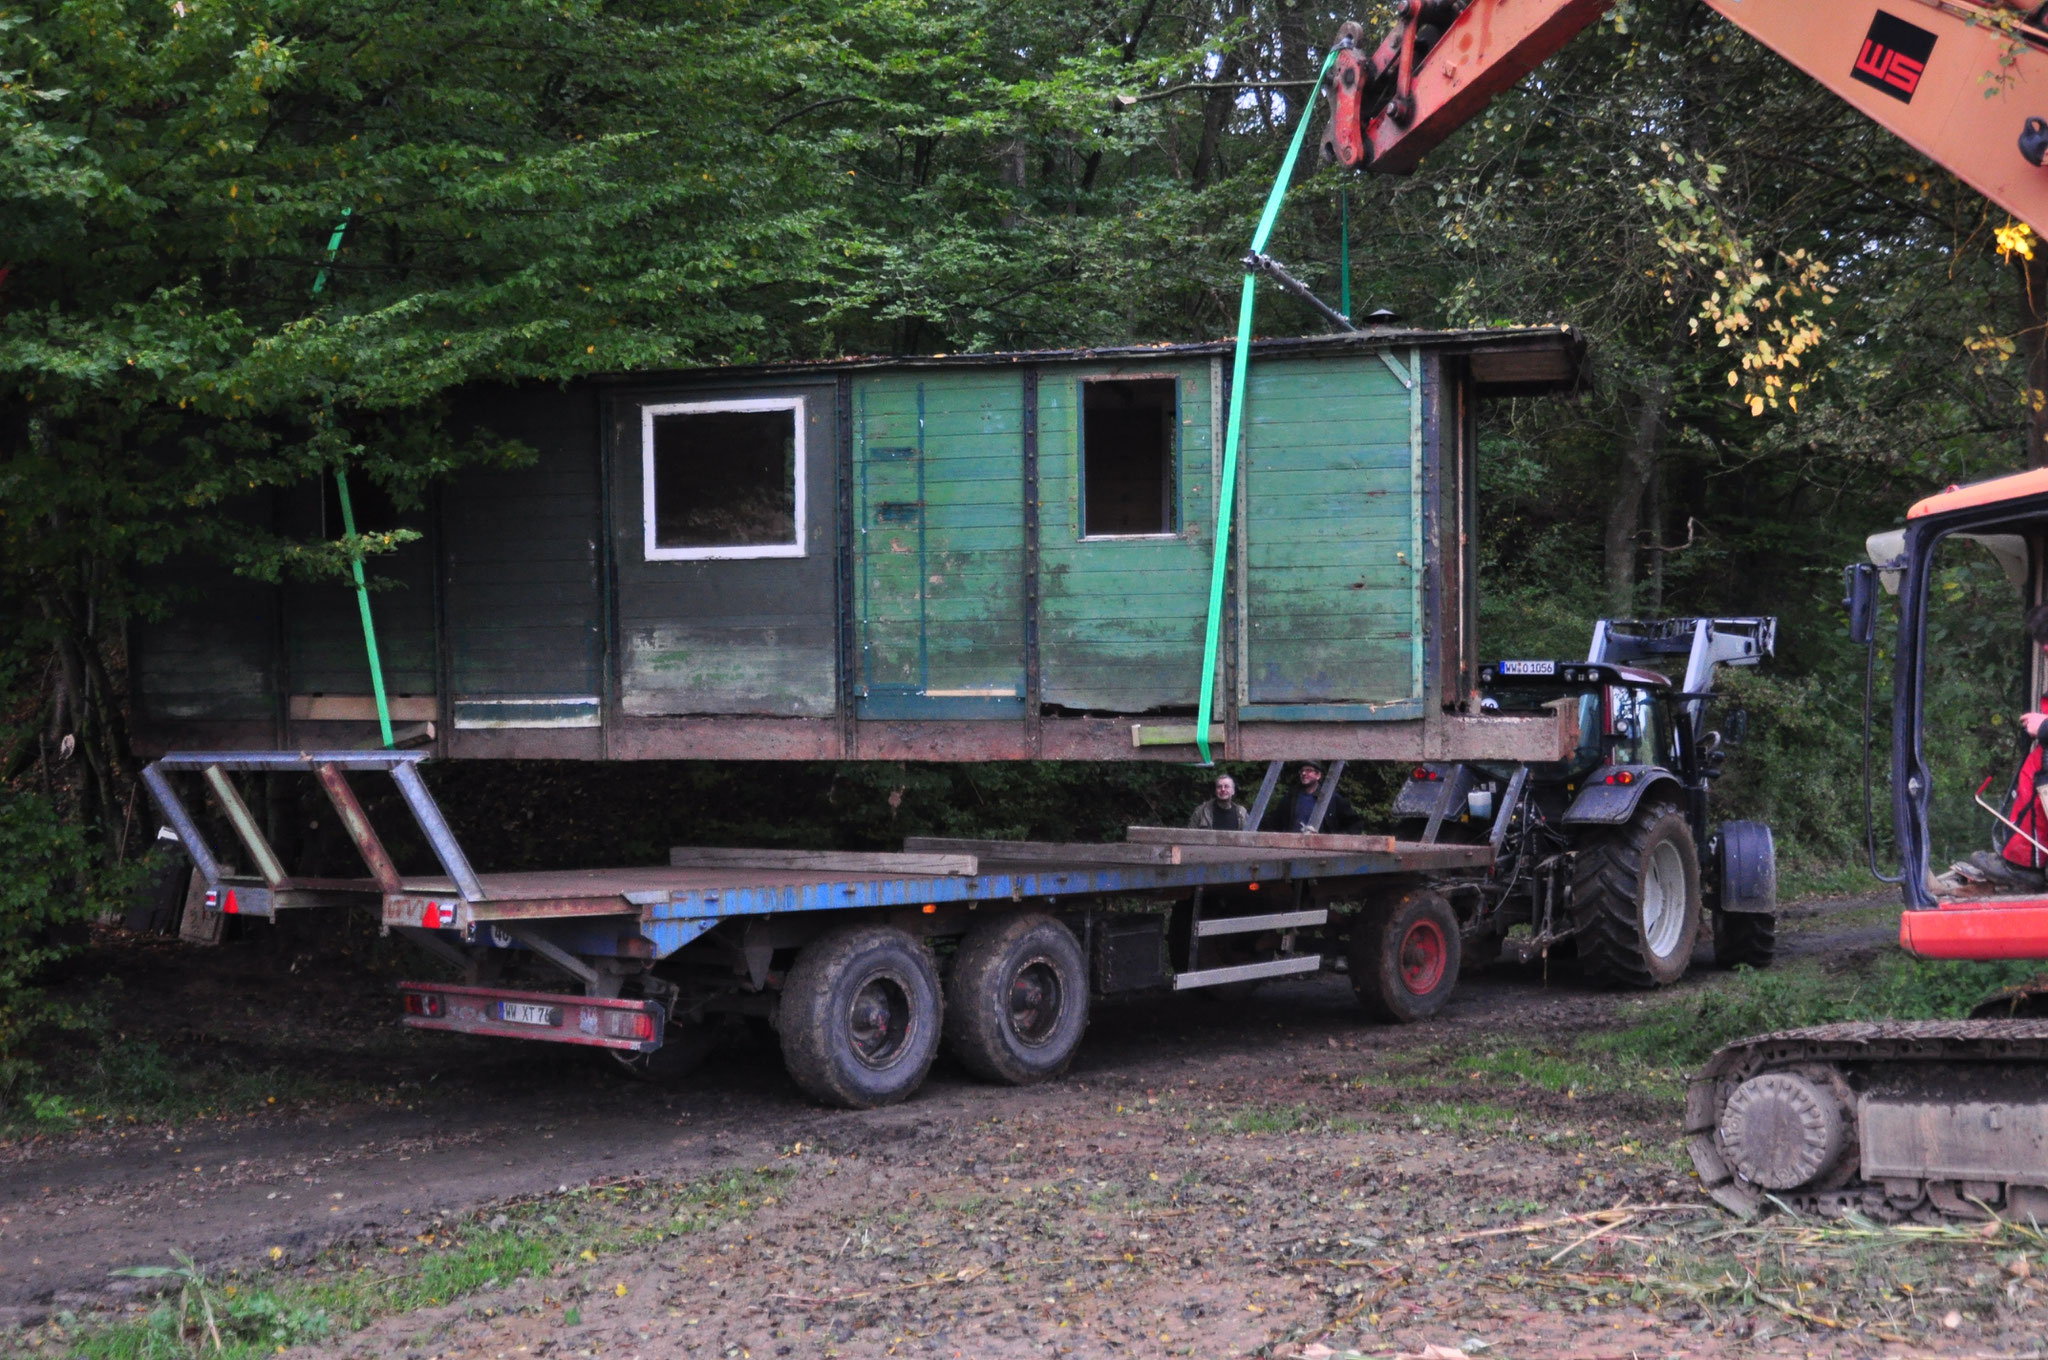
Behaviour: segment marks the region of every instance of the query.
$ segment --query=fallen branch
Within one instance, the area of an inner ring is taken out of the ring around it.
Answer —
[[[963,1269],[952,1273],[944,1272],[921,1281],[857,1291],[831,1296],[807,1296],[784,1293],[769,1296],[807,1306],[829,1306],[859,1299],[901,1293],[951,1284],[964,1284],[972,1282],[988,1272],[991,1267],[983,1265]]]

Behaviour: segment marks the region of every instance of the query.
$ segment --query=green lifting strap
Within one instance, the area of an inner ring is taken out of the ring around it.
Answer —
[[[374,627],[362,556],[360,550],[351,552],[351,566],[359,608],[383,747],[392,748],[395,744],[388,700]],[[337,257],[353,210],[345,206],[329,241],[326,260],[315,279],[311,291],[316,296],[325,288],[329,268]],[[345,535],[352,540],[356,533],[351,500],[345,470],[337,467],[335,475]]]
[[[1241,287],[1238,333],[1234,353],[1221,483],[1216,492],[1218,505],[1198,713],[1194,732],[1203,764],[1211,764],[1210,731],[1231,526],[1254,309],[1254,273],[1248,266]],[[1303,112],[1285,158],[1270,191],[1249,249],[1253,255],[1263,251],[1280,209],[1309,124],[1314,98],[1335,61],[1335,48],[1326,57],[1315,83],[1303,105]]]

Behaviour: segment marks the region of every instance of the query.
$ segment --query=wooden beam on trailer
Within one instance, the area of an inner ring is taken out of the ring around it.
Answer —
[[[853,852],[682,846],[671,849],[670,864],[675,867],[699,867],[814,870],[828,872],[974,876],[980,871],[977,857],[970,853],[927,853]]]
[[[905,852],[969,855],[988,861],[1011,863],[1126,863],[1176,865],[1183,862],[1182,849],[1179,845],[1103,844],[912,837],[904,841]]]
[[[1286,850],[1367,853],[1392,853],[1397,844],[1392,836],[1280,832],[1234,832],[1172,827],[1130,826],[1126,833],[1128,842],[1141,844],[1239,848],[1247,850]]]

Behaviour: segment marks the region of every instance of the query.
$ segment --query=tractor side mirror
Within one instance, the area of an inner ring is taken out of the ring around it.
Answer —
[[[1850,639],[1858,645],[1869,645],[1874,635],[1877,580],[1877,570],[1872,564],[1866,562],[1849,565],[1844,571],[1845,591],[1844,607],[1847,611]]]
[[[1745,744],[1748,733],[1749,718],[1746,710],[1738,708],[1727,713],[1724,720],[1724,728],[1720,750],[1733,750]]]

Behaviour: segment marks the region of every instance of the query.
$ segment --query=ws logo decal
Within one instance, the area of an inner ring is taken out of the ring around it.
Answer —
[[[1936,35],[1879,10],[1875,15],[1852,69],[1852,78],[1903,102],[1911,102],[1936,42]]]

